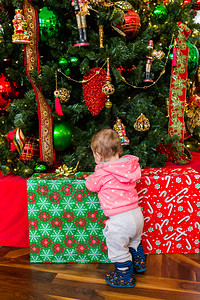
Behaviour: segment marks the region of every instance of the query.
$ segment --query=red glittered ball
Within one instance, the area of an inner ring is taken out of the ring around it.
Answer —
[[[141,26],[140,19],[139,15],[132,9],[131,9],[126,12],[125,13],[124,20],[123,24],[116,26],[120,29],[125,33],[128,39],[132,39],[133,38],[137,35],[139,31]]]
[[[87,107],[90,112],[93,116],[97,116],[103,109],[104,108],[107,97],[102,91],[102,87],[104,86],[106,77],[106,72],[105,70],[98,67],[91,69],[88,73],[84,75],[83,80],[86,82],[82,84],[83,90],[84,99]]]

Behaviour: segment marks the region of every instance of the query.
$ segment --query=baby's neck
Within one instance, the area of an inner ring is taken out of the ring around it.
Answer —
[[[104,162],[116,161],[119,160],[119,154],[116,154],[116,155],[104,160]]]

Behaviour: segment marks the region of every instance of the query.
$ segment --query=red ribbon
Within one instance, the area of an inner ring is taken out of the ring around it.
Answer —
[[[15,151],[16,149],[14,142],[14,139],[15,133],[17,129],[17,128],[12,131],[8,132],[8,134],[6,136],[7,139],[10,143],[10,151]]]

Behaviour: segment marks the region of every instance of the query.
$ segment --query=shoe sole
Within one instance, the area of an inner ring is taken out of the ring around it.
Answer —
[[[108,284],[109,285],[113,287],[126,288],[128,288],[135,287],[136,283],[135,284],[130,286],[126,286],[114,285],[110,283],[105,279],[105,280]]]
[[[143,272],[147,270],[147,268],[146,268],[139,270],[135,270],[135,272],[139,273]]]

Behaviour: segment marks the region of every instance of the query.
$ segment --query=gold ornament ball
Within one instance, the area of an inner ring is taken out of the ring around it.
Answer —
[[[105,104],[105,107],[109,109],[112,107],[112,102],[109,100],[107,100]]]
[[[70,99],[70,95],[69,91],[65,88],[61,88],[59,91],[59,98],[61,103],[65,103],[66,102]]]
[[[112,95],[113,94],[115,90],[114,86],[110,83],[106,83],[102,88],[102,92],[106,95]]]
[[[31,175],[33,173],[32,169],[28,168],[26,168],[22,171],[24,171],[24,174],[29,175]]]

